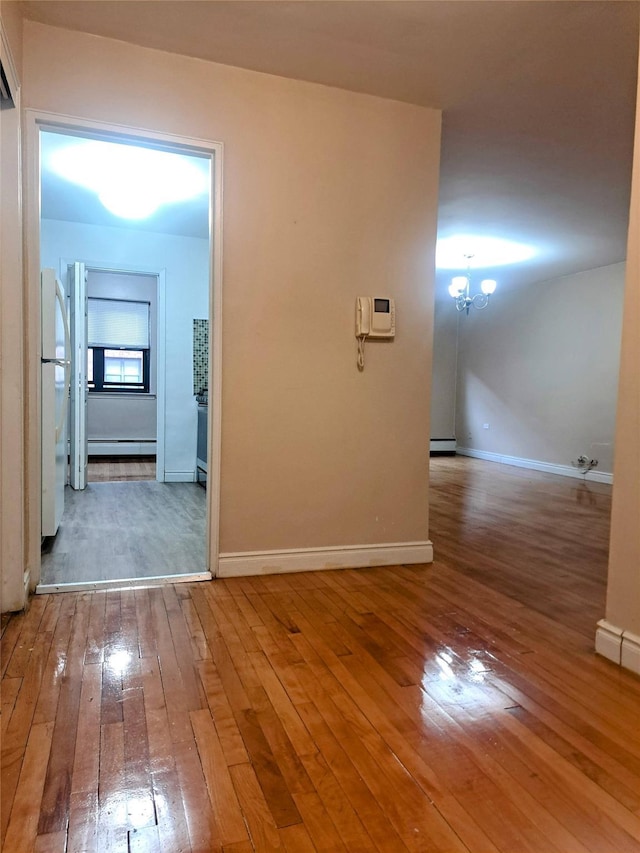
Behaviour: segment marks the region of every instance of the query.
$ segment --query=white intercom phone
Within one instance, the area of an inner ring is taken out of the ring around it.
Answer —
[[[376,297],[356,297],[356,337],[358,341],[358,351],[357,364],[360,371],[364,370],[364,347],[366,339],[393,339],[395,335],[395,305],[393,299]]]
[[[395,334],[395,308],[394,301],[389,298],[367,297],[357,297],[356,306],[356,336],[374,338],[393,338]]]

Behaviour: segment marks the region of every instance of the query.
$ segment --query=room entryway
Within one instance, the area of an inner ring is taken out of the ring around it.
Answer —
[[[68,490],[63,521],[51,549],[42,553],[42,576],[38,593],[55,592],[87,588],[105,588],[171,580],[209,578],[206,565],[206,492],[194,483],[163,483],[149,481],[137,481],[88,483],[84,492]]]
[[[215,146],[209,149],[82,128],[57,127],[47,122],[36,122],[41,174],[40,268],[50,270],[58,279],[71,324],[66,353],[55,353],[57,362],[70,364],[70,403],[65,431],[69,441],[69,481],[64,491],[62,516],[57,531],[43,538],[39,592],[211,577],[210,518],[214,517],[214,547],[217,552],[217,515],[208,504],[217,489],[203,489],[199,482],[202,427],[198,403],[209,397],[209,365],[209,318],[216,265],[212,254],[213,228],[214,185],[219,186],[214,162]],[[177,192],[184,192],[184,175],[200,187],[193,197],[168,201],[157,188],[171,172],[171,157],[185,170]],[[140,200],[128,198],[147,156],[163,161],[157,180],[147,181]],[[107,160],[85,168],[78,179],[64,171],[96,149]],[[97,168],[102,187],[75,185]],[[131,153],[137,160],[124,181],[120,170]],[[105,184],[102,174],[113,167],[108,158],[116,150],[116,169]],[[60,420],[56,419],[56,437],[60,444]],[[207,479],[216,483],[216,470]]]

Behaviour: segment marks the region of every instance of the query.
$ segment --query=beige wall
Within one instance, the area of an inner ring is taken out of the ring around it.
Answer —
[[[22,77],[22,19],[18,0],[0,0],[0,15],[5,33],[9,42],[12,58],[17,73],[20,78]]]
[[[455,411],[458,333],[458,313],[445,287],[440,293],[436,286],[435,303],[431,403],[431,426],[430,433],[431,439],[454,439],[456,434],[455,427]]]
[[[22,277],[23,273],[20,180],[20,94],[18,90],[14,95],[18,105],[14,108],[0,110],[0,407],[0,545],[0,607],[2,611],[21,608],[24,598],[23,578],[25,563],[23,417]],[[21,25],[15,4],[3,1],[0,8],[2,26],[18,76],[21,56]],[[3,64],[12,62],[3,52]]]
[[[457,401],[457,441],[459,446],[567,467],[582,454],[598,460],[597,472],[612,472],[616,400],[624,283],[624,264],[618,264],[512,290],[503,285],[487,310],[460,317],[459,325]]]
[[[25,23],[25,102],[27,107],[224,142],[223,412],[220,551],[227,552],[415,541],[428,538],[428,434],[433,300],[432,277],[436,221],[440,115],[436,111],[162,53],[96,37]],[[368,343],[365,373],[357,372],[353,308],[357,294],[388,294],[397,300],[397,339],[392,343]]]
[[[619,629],[640,636],[640,356],[640,109],[636,110],[634,161],[625,291],[616,433],[616,445],[606,612],[606,621]]]

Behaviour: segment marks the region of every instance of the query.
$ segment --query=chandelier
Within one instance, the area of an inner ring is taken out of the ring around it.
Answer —
[[[457,276],[453,277],[449,286],[448,291],[450,295],[455,301],[456,308],[459,312],[464,311],[468,314],[471,306],[479,310],[487,307],[490,295],[494,293],[497,285],[496,281],[492,279],[485,279],[480,282],[480,292],[471,296],[471,261],[474,255],[465,255],[467,262],[467,274],[462,276]]]

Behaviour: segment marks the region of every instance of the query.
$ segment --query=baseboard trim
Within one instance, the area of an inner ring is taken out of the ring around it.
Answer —
[[[267,551],[224,553],[219,555],[218,576],[225,577],[272,574],[347,568],[358,568],[391,565],[426,563],[433,563],[433,546],[431,541],[415,542],[300,549],[291,549],[279,551]]]
[[[596,652],[614,663],[621,664],[621,649],[623,630],[602,619],[597,624],[595,643]]]
[[[628,669],[640,676],[640,636],[628,631],[624,631],[622,636],[621,653],[621,658],[620,662],[622,667]]]
[[[170,483],[187,482],[196,482],[196,476],[194,471],[189,471],[187,472],[165,472],[164,477],[164,482]]]
[[[457,446],[455,439],[430,439],[430,454],[455,454]]]
[[[592,470],[584,474],[577,469],[569,465],[563,465],[550,463],[478,450],[472,448],[458,447],[456,451],[458,455],[466,456],[518,467],[579,479],[611,484],[613,483],[613,473]]]
[[[140,455],[144,456],[157,454],[157,444],[155,440],[146,440],[120,440],[112,441],[88,440],[88,456],[117,456]]]
[[[595,643],[596,652],[611,661],[635,673],[640,675],[640,636],[620,628],[603,619],[597,623]]]

